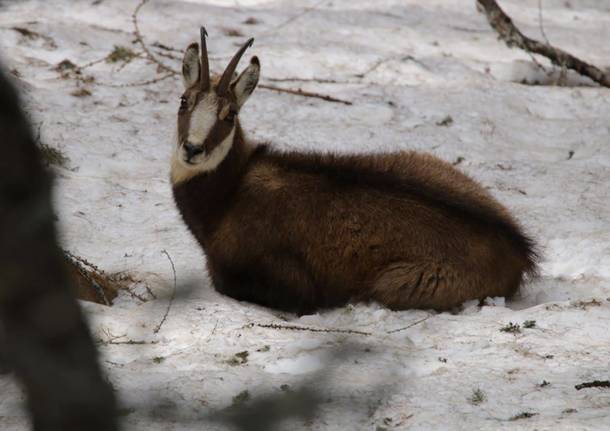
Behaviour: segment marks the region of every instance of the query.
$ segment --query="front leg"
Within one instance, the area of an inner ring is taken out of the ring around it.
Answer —
[[[310,313],[321,307],[328,305],[324,303],[323,296],[316,287],[310,274],[302,260],[287,253],[277,253],[257,257],[246,264],[242,263],[231,264],[231,262],[219,263],[208,261],[208,267],[215,289],[220,292],[241,301],[247,301],[284,311],[293,312],[301,315]]]

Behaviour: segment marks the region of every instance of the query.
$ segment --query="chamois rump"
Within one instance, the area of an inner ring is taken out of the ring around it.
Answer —
[[[253,40],[249,40],[237,51],[220,78],[211,79],[206,44],[206,32],[201,28],[200,49],[195,42],[186,49],[183,62],[184,93],[181,98],[177,124],[178,138],[171,162],[171,181],[176,204],[186,224],[206,253],[208,270],[215,289],[236,299],[303,314],[353,301],[376,301],[392,309],[425,308],[447,310],[468,300],[513,295],[528,274],[534,274],[536,255],[533,241],[525,235],[508,211],[477,183],[447,163],[433,156],[409,151],[386,154],[345,155],[280,152],[246,139],[237,115],[259,82],[260,62],[256,56],[238,77],[235,73],[238,62]]]

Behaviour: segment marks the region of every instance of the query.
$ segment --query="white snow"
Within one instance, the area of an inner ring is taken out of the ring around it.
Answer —
[[[116,44],[141,52],[134,39],[131,15],[139,1],[4,1],[0,7],[0,54],[6,66],[18,69],[23,97],[44,142],[63,151],[70,159],[68,168],[57,168],[55,199],[64,246],[109,272],[126,271],[140,281],[133,291],[147,297],[146,285],[158,298],[144,303],[125,293],[112,308],[83,302],[100,349],[102,365],[120,396],[125,429],[148,430],[230,429],[206,418],[233,403],[233,397],[248,389],[252,402],[267,395],[282,395],[281,385],[296,389],[306,384],[324,399],[309,422],[296,419],[282,424],[283,429],[334,430],[362,429],[457,430],[513,429],[610,430],[610,390],[573,388],[581,382],[610,379],[610,92],[570,72],[567,87],[522,85],[520,81],[554,83],[558,75],[546,76],[523,51],[506,49],[470,0],[323,0],[227,0],[207,1],[151,0],[139,12],[140,29],[148,45],[166,65],[178,71],[183,48],[197,39],[199,25],[207,26],[212,71],[219,71],[248,36],[257,39],[248,54],[261,58],[261,83],[322,93],[353,102],[351,106],[257,89],[242,111],[242,124],[252,138],[271,141],[278,148],[346,152],[419,149],[456,162],[509,207],[539,243],[543,252],[542,275],[513,300],[491,299],[482,308],[468,302],[461,313],[393,312],[376,305],[357,304],[301,318],[217,295],[205,273],[203,255],[181,221],[172,201],[168,175],[176,112],[183,87],[179,75],[145,86],[128,86],[164,75],[141,56],[128,64],[100,62],[82,71],[96,82],[83,84],[93,95],[80,98],[70,95],[78,85],[52,69],[65,58],[79,65],[106,57]],[[545,33],[553,44],[603,68],[610,65],[610,10],[604,2],[590,0],[542,1]],[[21,430],[27,427],[22,394],[10,375],[0,377],[0,429]],[[525,33],[540,40],[538,0],[503,0],[499,2]],[[171,265],[161,250],[167,250],[176,265],[179,292],[160,331],[155,334],[174,286]],[[258,325],[276,325],[359,331],[363,333],[297,331]],[[535,319],[535,327],[514,334],[499,331],[510,322],[521,324]],[[48,38],[27,39],[11,27],[25,27]],[[226,37],[225,29],[239,29],[244,37]],[[472,397],[477,388],[485,395],[480,404]],[[536,414],[529,418],[509,420],[523,412]],[[180,51],[153,48],[155,41]],[[448,116],[454,121],[447,126],[436,125]],[[234,355],[246,351],[244,364]],[[255,16],[257,25],[242,23]]]

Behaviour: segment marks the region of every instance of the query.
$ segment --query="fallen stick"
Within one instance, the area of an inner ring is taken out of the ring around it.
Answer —
[[[415,326],[429,319],[433,315],[429,315],[412,323],[404,327],[388,331],[387,330],[387,334],[391,334],[405,330]]]
[[[176,76],[176,74],[169,73],[153,79],[144,81],[119,84],[114,84],[103,82],[97,82],[94,84],[111,88],[121,88],[134,87],[145,86],[157,83],[172,77]]]
[[[574,70],[578,73],[589,78],[605,87],[610,87],[610,75],[605,73],[600,69],[583,61],[564,51],[549,44],[542,43],[533,39],[529,38],[519,31],[510,18],[499,6],[495,0],[476,0],[478,6],[485,14],[490,25],[506,43],[510,47],[516,46],[528,52],[541,55],[549,59],[553,64]]]
[[[610,380],[601,381],[597,380],[590,382],[586,382],[576,385],[575,384],[575,389],[579,390],[587,388],[598,387],[610,388]]]
[[[306,97],[316,98],[330,102],[339,103],[347,105],[352,105],[352,102],[332,97],[332,96],[316,93],[305,91],[299,88],[295,90],[296,89],[291,89],[273,86],[265,84],[259,84],[258,87],[269,90],[273,91],[280,92]]]
[[[304,331],[310,332],[331,333],[337,333],[354,334],[358,335],[369,336],[373,333],[361,331],[349,329],[340,329],[320,328],[306,327],[294,325],[284,325],[269,323],[271,324],[253,323],[248,324],[243,327],[248,328],[257,327],[264,328],[281,330]]]

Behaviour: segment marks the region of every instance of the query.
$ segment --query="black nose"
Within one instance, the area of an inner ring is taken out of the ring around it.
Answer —
[[[199,154],[203,153],[203,148],[199,146],[192,145],[192,144],[187,142],[183,144],[183,147],[186,153],[188,161],[189,160]]]

